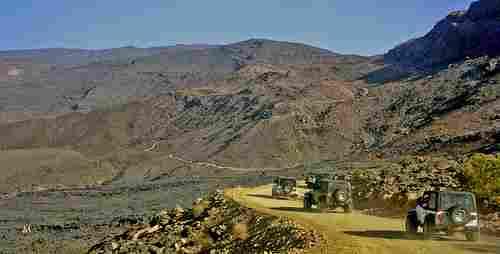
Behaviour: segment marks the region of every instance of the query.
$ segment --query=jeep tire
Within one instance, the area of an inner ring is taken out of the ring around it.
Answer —
[[[343,208],[345,213],[352,213],[353,207],[352,203],[350,203],[346,204]]]
[[[304,204],[304,208],[306,209],[310,209],[312,208],[312,204],[311,197],[309,195],[305,195],[304,198],[303,202]]]
[[[475,241],[473,242],[479,241],[480,236],[480,232],[476,231],[471,231],[473,232],[465,232],[465,236],[468,241]]]
[[[405,225],[405,229],[406,233],[410,235],[414,235],[416,234],[418,230],[418,226],[412,221],[410,217],[407,217],[406,220]]]
[[[423,236],[424,240],[428,240],[432,238],[433,231],[433,227],[431,223],[427,220],[426,220],[423,226]]]

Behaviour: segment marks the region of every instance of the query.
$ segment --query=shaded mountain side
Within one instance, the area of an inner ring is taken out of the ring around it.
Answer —
[[[500,48],[498,44],[500,40],[500,1],[496,0],[480,0],[472,3],[467,11],[456,11],[451,13],[444,19],[437,23],[429,33],[422,37],[410,40],[398,46],[391,50],[384,56],[384,60],[388,63],[393,63],[406,65],[421,68],[427,68],[441,66],[445,66],[451,63],[465,59],[467,57],[473,58],[487,55],[491,57],[500,55]]]
[[[411,39],[393,48],[383,55],[372,57],[372,61],[384,66],[367,73],[363,78],[366,82],[374,85],[413,79],[417,77],[424,77],[447,69],[449,64],[455,64],[467,59],[471,59],[485,56],[492,57],[500,56],[500,22],[500,2],[496,0],[480,0],[472,3],[467,11],[453,11],[435,25],[428,33],[421,37]]]
[[[467,11],[458,11],[450,13],[446,18],[442,20],[424,37],[413,39],[396,47],[380,58],[374,57],[375,61],[386,65],[368,74],[362,79],[373,86],[369,89],[371,95],[379,99],[361,105],[365,108],[371,108],[362,119],[366,135],[362,144],[363,148],[387,156],[397,156],[403,153],[435,153],[458,154],[476,151],[489,152],[499,151],[498,139],[499,133],[498,118],[499,84],[500,70],[498,66],[500,50],[500,22],[500,2],[496,0],[480,0],[472,3]]]

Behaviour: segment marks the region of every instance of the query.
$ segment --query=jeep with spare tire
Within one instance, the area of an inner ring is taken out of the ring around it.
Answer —
[[[476,199],[474,194],[469,192],[441,191],[426,191],[417,201],[417,207],[408,211],[406,218],[405,227],[407,233],[411,235],[416,233],[422,228],[424,239],[430,239],[434,233],[443,232],[451,236],[456,232],[464,232],[466,240],[473,241],[478,241],[480,234],[479,215],[477,209]]]
[[[296,178],[292,177],[277,176],[279,177],[275,177],[273,182],[272,189],[272,196],[275,197],[287,197],[294,196],[296,195],[295,191],[296,191],[297,182]]]
[[[309,172],[307,175],[306,173],[305,182],[308,189],[314,189],[317,184],[323,179],[327,179],[334,180],[335,178],[335,173],[333,172],[325,172],[318,171],[314,172]]]
[[[351,213],[353,209],[352,191],[351,182],[347,179],[321,179],[311,187],[314,187],[309,191],[304,194],[304,198],[303,200],[305,209],[311,209],[314,205],[322,211],[342,207],[346,213]]]

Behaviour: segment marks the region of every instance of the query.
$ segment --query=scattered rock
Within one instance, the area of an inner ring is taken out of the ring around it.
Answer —
[[[194,201],[199,207],[195,217],[195,209],[187,209],[177,208],[170,210],[164,210],[151,218],[149,227],[137,230],[131,229],[120,235],[112,237],[92,247],[88,253],[112,253],[121,252],[148,253],[271,253],[302,253],[303,250],[316,246],[321,239],[317,232],[305,229],[301,226],[285,218],[262,215],[251,209],[242,207],[234,201],[225,199],[222,191],[217,191],[206,199]]]
[[[495,212],[490,214],[482,215],[480,217],[480,221],[481,231],[487,233],[497,236],[500,236],[500,212]]]
[[[353,175],[353,192],[356,196],[357,207],[362,208],[366,206],[373,208],[382,208],[388,203],[392,203],[389,205],[399,205],[403,209],[408,202],[416,193],[420,193],[426,190],[439,189],[462,190],[464,187],[462,182],[463,168],[458,162],[442,158],[435,158],[420,156],[411,157],[410,156],[402,159],[399,163],[383,168],[368,170],[356,170]]]

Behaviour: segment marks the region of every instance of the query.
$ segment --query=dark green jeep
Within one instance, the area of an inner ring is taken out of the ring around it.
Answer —
[[[336,180],[326,179],[322,179],[313,185],[312,189],[304,194],[304,208],[309,209],[315,206],[323,210],[334,209],[338,207],[342,207],[346,213],[351,213],[353,208],[352,189],[350,181],[348,179]]]
[[[324,179],[330,180],[334,180],[335,178],[335,173],[331,172],[311,172],[307,174],[306,173],[305,181],[307,188],[311,189],[315,188],[315,185],[319,184],[320,181]]]
[[[273,182],[272,189],[272,196],[277,197],[294,196],[296,190],[297,182],[296,178],[292,177],[291,177],[277,176],[279,177],[275,177]]]
[[[472,241],[478,241],[480,234],[479,217],[477,209],[475,194],[468,192],[438,191],[426,191],[423,196],[418,199],[416,208],[408,211],[405,224],[407,233],[412,234],[416,234],[419,228],[422,228],[425,240],[431,238],[433,233],[444,232],[450,235],[454,232],[464,232],[467,240]]]

